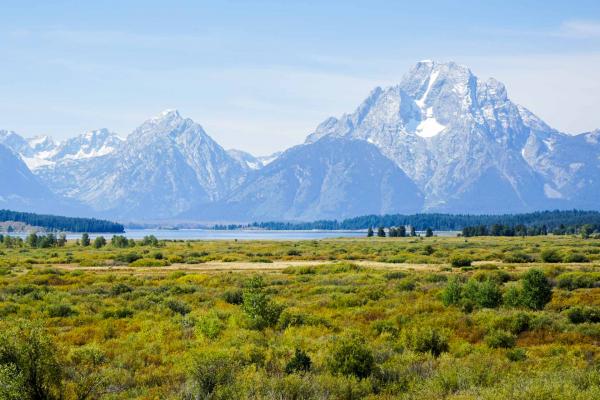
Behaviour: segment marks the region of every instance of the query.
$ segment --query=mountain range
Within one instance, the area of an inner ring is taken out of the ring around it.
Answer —
[[[0,131],[0,206],[27,211],[47,211],[49,203],[81,210],[88,215],[115,218],[123,221],[138,220],[181,219],[202,221],[303,220],[350,217],[367,214],[428,212],[477,213],[523,212],[544,209],[600,209],[600,130],[573,135],[557,131],[525,108],[511,101],[503,84],[493,79],[481,80],[466,67],[452,62],[423,61],[416,64],[396,86],[374,89],[354,112],[325,120],[299,145],[271,156],[259,157],[237,150],[225,150],[209,136],[199,124],[173,110],[168,110],[144,122],[124,140],[106,129],[95,130],[57,144],[46,136],[26,139],[13,132]]]

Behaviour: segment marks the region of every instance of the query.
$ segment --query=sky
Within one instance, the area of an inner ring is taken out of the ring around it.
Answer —
[[[181,115],[195,120],[223,147],[240,149],[262,156],[300,143],[325,118],[352,112],[374,87],[395,85],[418,60],[454,61],[468,66],[481,78],[493,77],[506,84],[510,99],[530,109],[556,129],[573,134],[600,128],[600,1],[496,1],[298,1],[54,1],[0,0],[0,129],[10,129],[26,137],[48,135],[60,140],[103,126],[125,137],[145,120],[165,109],[178,109]]]

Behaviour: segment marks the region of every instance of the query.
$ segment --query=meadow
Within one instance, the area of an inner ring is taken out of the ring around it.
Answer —
[[[97,248],[69,241],[62,246],[39,248],[23,243],[0,244],[0,399],[500,399],[600,399],[600,240],[553,235],[540,237],[406,238],[372,238],[307,241],[116,241]]]

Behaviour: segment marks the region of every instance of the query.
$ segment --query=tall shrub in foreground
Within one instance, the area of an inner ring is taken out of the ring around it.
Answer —
[[[537,269],[532,269],[527,271],[522,279],[521,300],[522,304],[527,307],[538,310],[543,309],[546,304],[551,300],[552,294],[552,288],[549,281],[541,270]]]
[[[330,351],[328,363],[331,372],[346,375],[352,375],[358,378],[365,378],[370,375],[374,366],[374,358],[372,352],[367,346],[364,339],[355,332],[346,336],[340,337],[335,340]]]

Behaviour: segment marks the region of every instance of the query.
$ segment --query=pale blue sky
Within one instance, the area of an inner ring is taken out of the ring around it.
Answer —
[[[208,133],[226,148],[234,147],[262,155],[302,142],[305,136],[326,117],[352,111],[374,86],[395,84],[414,63],[422,59],[453,60],[471,67],[475,74],[485,78],[492,76],[506,83],[510,97],[532,110],[558,129],[576,133],[600,127],[600,1],[584,1],[416,1],[188,1],[0,1],[0,129],[12,129],[26,136],[45,134],[61,139],[104,126],[125,136],[147,118],[167,108],[176,108],[204,126]]]

